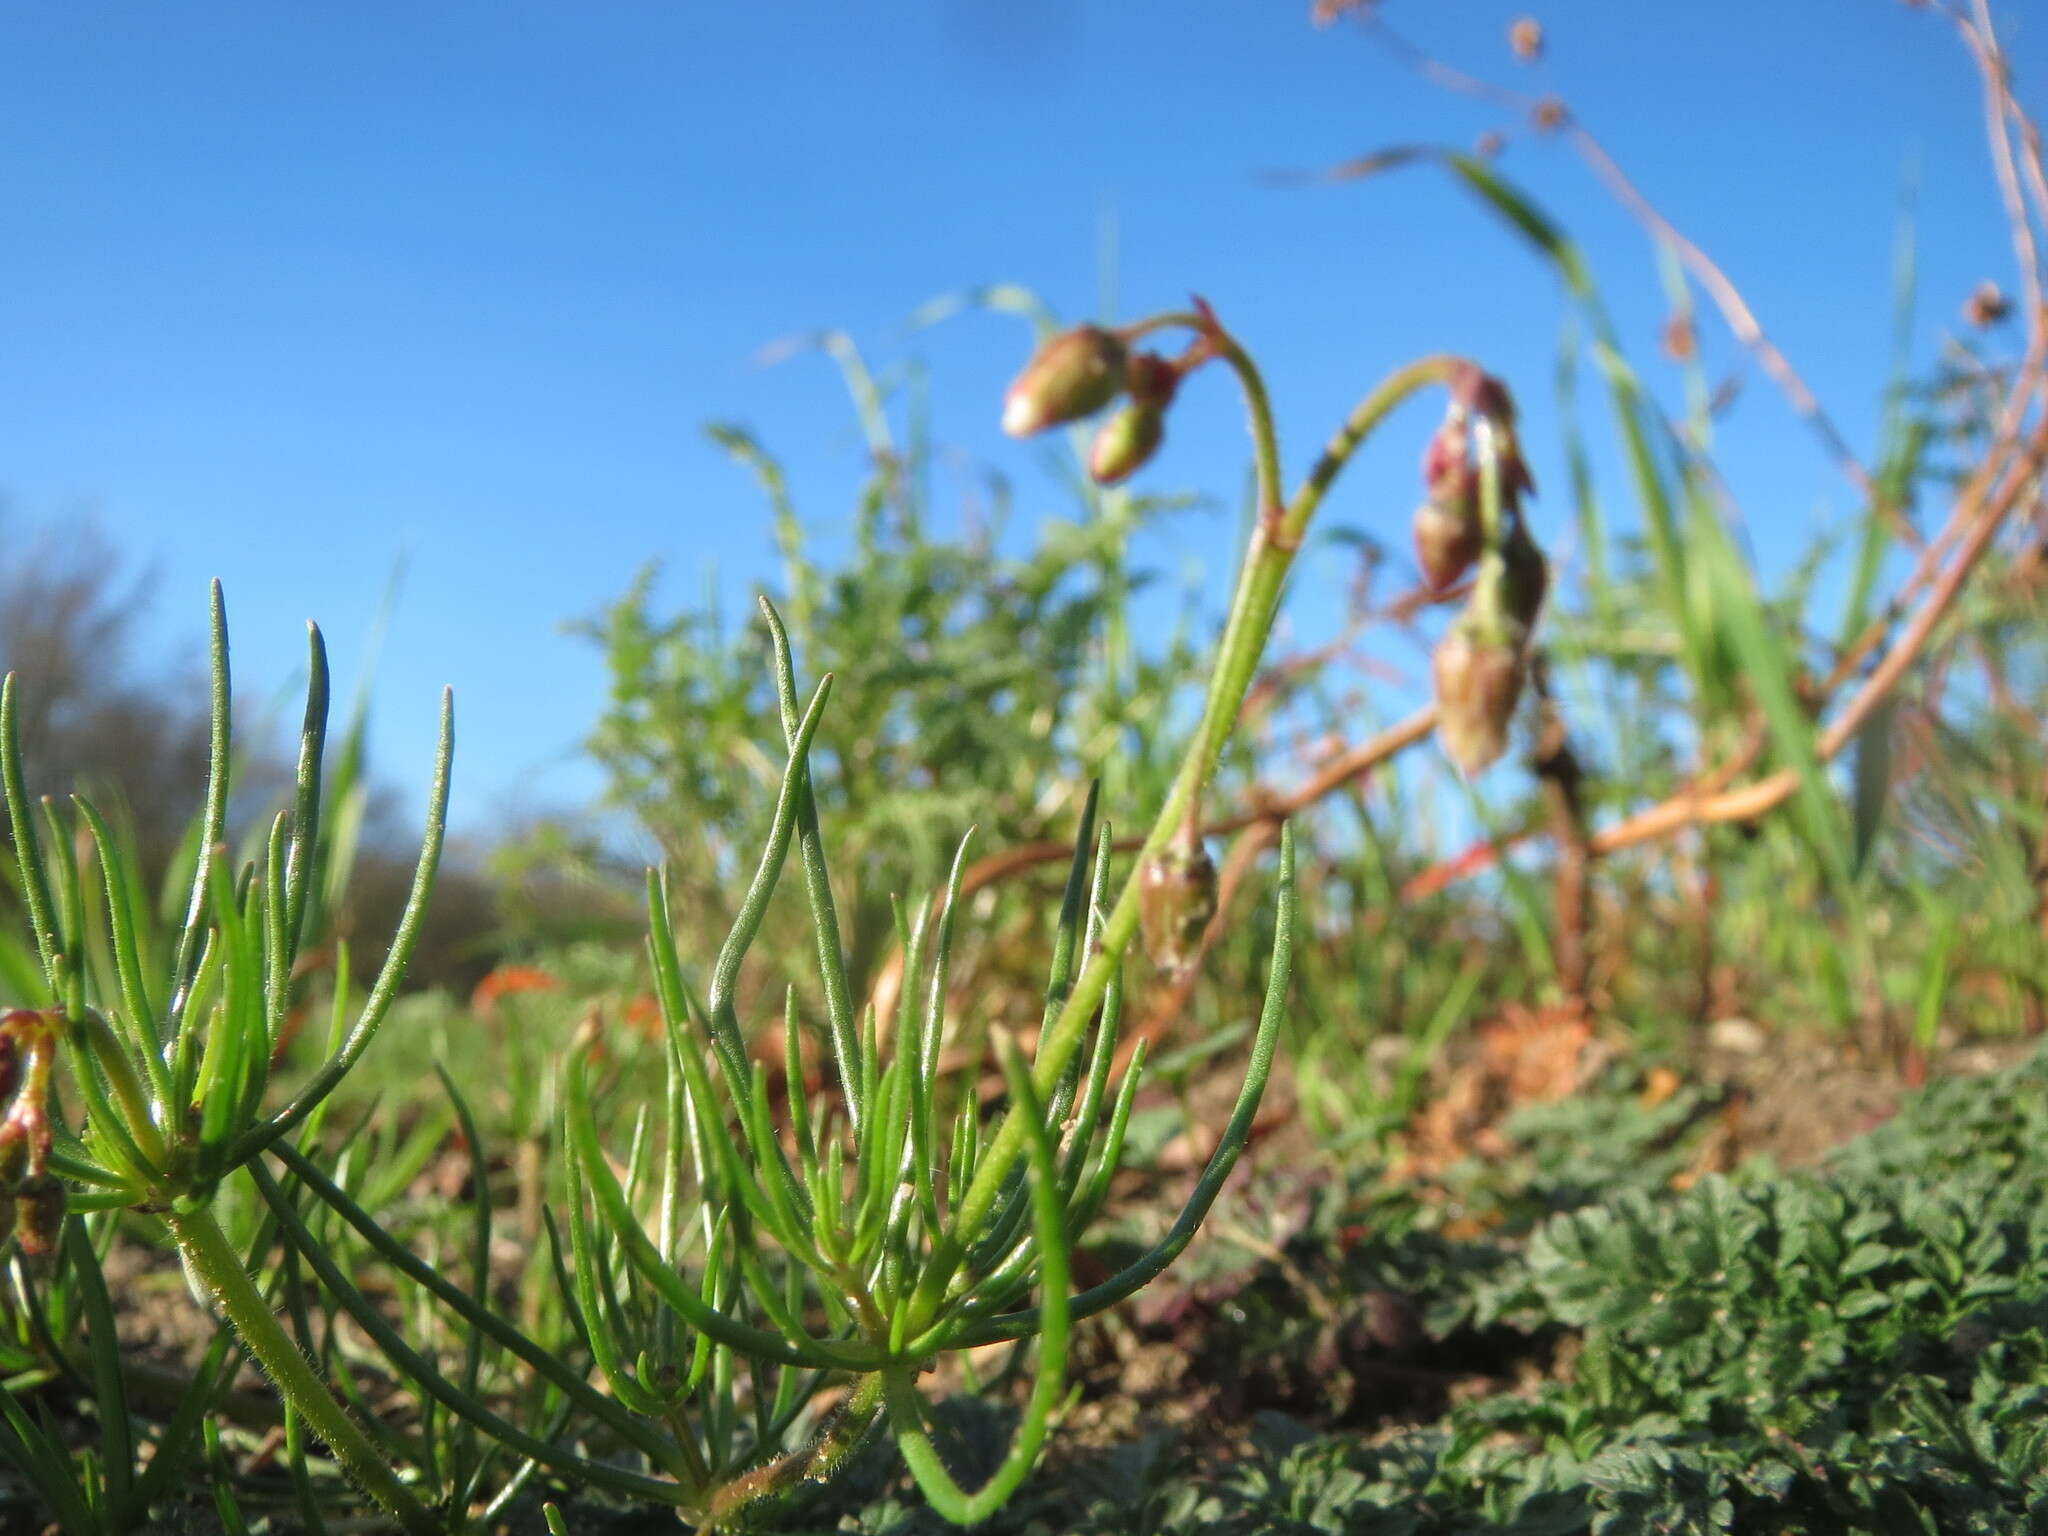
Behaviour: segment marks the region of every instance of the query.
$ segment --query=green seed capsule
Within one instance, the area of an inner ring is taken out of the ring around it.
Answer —
[[[1107,486],[1119,484],[1134,474],[1154,456],[1164,437],[1164,411],[1155,405],[1132,402],[1125,405],[1107,420],[1097,432],[1089,456],[1089,473],[1097,483]]]
[[[1064,332],[1041,347],[1012,382],[1005,395],[1002,425],[1008,435],[1021,438],[1094,414],[1112,401],[1124,386],[1128,352],[1120,337],[1097,326],[1080,326]]]

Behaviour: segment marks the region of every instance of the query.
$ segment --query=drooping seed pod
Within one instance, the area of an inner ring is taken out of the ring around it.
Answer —
[[[22,1184],[13,1202],[16,1234],[23,1253],[37,1257],[53,1252],[58,1242],[68,1205],[68,1194],[65,1186],[54,1177],[46,1174],[31,1177]]]
[[[1460,614],[1438,643],[1431,662],[1438,712],[1436,730],[1440,746],[1466,776],[1476,775],[1506,751],[1509,729],[1524,681],[1526,629],[1504,615],[1491,621],[1469,608]]]
[[[1423,503],[1414,514],[1412,529],[1416,557],[1425,585],[1434,592],[1450,587],[1473,563],[1480,553],[1483,535],[1479,518],[1469,506],[1461,510],[1432,501]]]
[[[1020,439],[1093,414],[1108,404],[1124,386],[1128,352],[1121,338],[1102,328],[1086,324],[1061,333],[1039,348],[1006,390],[1002,419],[1003,431]]]
[[[1140,926],[1147,954],[1161,971],[1176,976],[1192,963],[1217,906],[1217,870],[1201,841],[1177,838],[1145,863],[1140,877]]]
[[[1163,441],[1165,411],[1159,406],[1134,400],[1127,403],[1107,419],[1098,430],[1091,447],[1088,463],[1089,473],[1098,484],[1112,486],[1122,483],[1150,461]]]

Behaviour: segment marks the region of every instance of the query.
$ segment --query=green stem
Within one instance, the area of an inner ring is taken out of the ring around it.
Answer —
[[[281,1394],[356,1481],[413,1536],[435,1536],[442,1528],[427,1508],[399,1481],[382,1454],[348,1415],[276,1318],[208,1208],[185,1212],[171,1210],[165,1218],[185,1258],[226,1315],[246,1349],[271,1378]]]
[[[1422,358],[1390,374],[1352,410],[1290,502],[1280,500],[1278,447],[1265,386],[1255,364],[1230,335],[1212,324],[1204,327],[1218,355],[1235,370],[1244,394],[1254,443],[1260,508],[1218,651],[1202,716],[1184,761],[1103,927],[1100,941],[1038,1049],[1031,1076],[1039,1093],[1049,1093],[1085,1038],[1087,1026],[1139,924],[1139,887],[1144,866],[1169,840],[1218,762],[1263,653],[1286,577],[1310,519],[1338,474],[1373,430],[1399,405],[1424,387],[1446,381],[1462,360],[1442,354]],[[1025,1149],[1028,1128],[1013,1106],[988,1147],[942,1241],[934,1246],[911,1309],[911,1334],[919,1333],[933,1319],[971,1239],[987,1221],[1008,1175]],[[1171,318],[1174,323],[1202,323],[1185,316]],[[1149,321],[1128,334],[1156,327]]]

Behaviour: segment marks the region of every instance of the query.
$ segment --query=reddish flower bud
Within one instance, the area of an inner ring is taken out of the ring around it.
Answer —
[[[1469,459],[1469,437],[1465,412],[1455,406],[1426,444],[1422,462],[1422,476],[1426,494],[1431,502],[1452,507],[1463,498],[1476,495],[1476,477]]]
[[[1542,56],[1544,45],[1544,33],[1540,22],[1534,18],[1525,16],[1514,21],[1509,30],[1509,41],[1511,50],[1518,61],[1528,63],[1536,62]]]
[[[1418,507],[1413,520],[1413,535],[1416,557],[1425,585],[1432,591],[1441,591],[1452,585],[1471,565],[1480,553],[1482,538],[1481,523],[1469,503],[1462,512],[1433,501]]]
[[[24,1182],[13,1201],[16,1232],[23,1253],[38,1257],[53,1252],[58,1242],[68,1205],[68,1194],[64,1185],[50,1175],[37,1175]]]
[[[1172,362],[1156,353],[1140,353],[1129,358],[1124,386],[1133,402],[1164,408],[1173,401],[1181,379],[1181,372]]]
[[[1512,427],[1516,415],[1511,395],[1501,381],[1471,363],[1460,363],[1451,374],[1446,386],[1454,406],[1469,413],[1485,415],[1500,428]]]
[[[1437,733],[1439,743],[1464,774],[1473,776],[1505,753],[1509,729],[1523,683],[1525,631],[1511,621],[1489,623],[1469,609],[1460,615],[1436,646],[1432,666],[1438,708]]]
[[[1121,408],[1100,426],[1092,444],[1088,464],[1090,476],[1098,483],[1107,486],[1120,484],[1149,462],[1164,439],[1164,410],[1160,406],[1133,400]]]
[[[1125,344],[1111,332],[1095,326],[1080,326],[1062,333],[1039,348],[1006,391],[1002,421],[1003,431],[1014,437],[1028,437],[1049,428],[1089,416],[1107,405],[1124,385],[1127,359]]]
[[[1154,964],[1168,974],[1178,974],[1192,962],[1217,906],[1217,871],[1204,846],[1198,841],[1191,846],[1178,839],[1147,861],[1142,870],[1140,892],[1140,921],[1145,947]]]

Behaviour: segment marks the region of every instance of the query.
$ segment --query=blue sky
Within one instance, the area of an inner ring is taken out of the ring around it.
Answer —
[[[827,539],[851,506],[860,446],[831,368],[810,357],[762,369],[758,349],[791,331],[844,327],[884,364],[916,354],[932,367],[938,439],[1017,475],[1022,519],[1064,512],[1060,492],[994,431],[1000,391],[1024,349],[1015,323],[977,315],[913,337],[904,321],[933,294],[991,280],[1029,284],[1073,317],[1095,309],[1113,220],[1117,302],[1126,315],[1205,294],[1266,363],[1296,473],[1352,399],[1384,369],[1422,350],[1468,350],[1521,389],[1538,479],[1560,485],[1548,398],[1562,305],[1550,274],[1439,177],[1419,170],[1357,186],[1278,187],[1265,177],[1416,139],[1468,145],[1494,116],[1416,81],[1355,27],[1313,28],[1301,3],[789,4],[186,6],[76,3],[0,10],[0,491],[13,507],[7,533],[90,515],[160,581],[146,633],[160,658],[197,658],[207,577],[226,580],[241,684],[259,698],[291,681],[302,618],[321,620],[344,678],[356,667],[394,560],[410,564],[377,679],[376,768],[402,787],[424,777],[439,685],[458,690],[457,826],[581,802],[599,783],[575,749],[602,704],[598,657],[559,626],[615,597],[644,561],[663,560],[671,599],[700,592],[707,569],[736,598],[773,569],[767,525],[752,487],[700,433],[710,418],[747,423],[788,460],[803,515]],[[1975,281],[2010,272],[1969,66],[1942,23],[1886,0],[1732,0],[1713,6],[1545,4],[1551,55],[1535,72],[1511,63],[1502,36],[1521,6],[1386,0],[1388,18],[1436,52],[1522,86],[1561,91],[1671,217],[1713,251],[1867,456],[1888,361],[1894,233],[1908,161],[1919,164],[1923,362]],[[1805,432],[1756,373],[1722,437],[1722,462],[1767,569],[1852,500]],[[1520,142],[1502,165],[1574,229],[1654,380],[1674,383],[1652,346],[1663,311],[1648,245],[1560,145]],[[1203,379],[1176,414],[1171,445],[1146,484],[1237,494],[1246,445],[1222,379]],[[1402,537],[1429,415],[1419,410],[1346,480],[1329,514]],[[1190,522],[1160,562],[1222,582],[1236,524],[1224,515]],[[2024,95],[2045,59],[2026,17],[2011,44]],[[1539,533],[1561,530],[1567,509],[1555,494],[1535,512]],[[1710,321],[1707,356],[1724,365],[1735,352]]]

